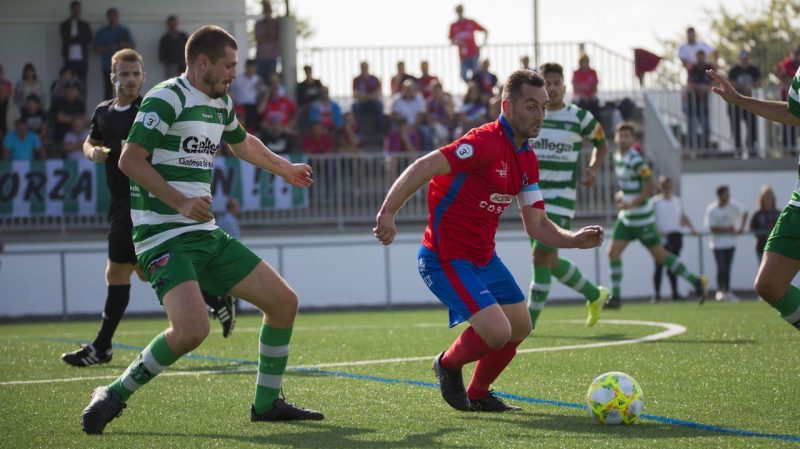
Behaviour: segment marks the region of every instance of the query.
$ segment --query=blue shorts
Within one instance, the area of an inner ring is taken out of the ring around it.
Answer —
[[[452,327],[468,319],[477,312],[494,304],[506,305],[520,303],[526,299],[512,275],[495,253],[488,264],[480,266],[466,260],[457,259],[446,261],[441,260],[438,254],[421,245],[418,255],[418,268],[421,276],[428,287],[441,302],[449,308],[449,326]]]

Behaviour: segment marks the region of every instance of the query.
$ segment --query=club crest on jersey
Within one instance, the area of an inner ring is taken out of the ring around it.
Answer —
[[[217,112],[217,117],[220,124],[224,124],[224,116],[222,112]]]
[[[163,267],[167,265],[171,256],[171,252],[167,252],[160,255],[153,260],[148,266],[147,271],[150,273],[154,273],[158,269]]]
[[[507,176],[507,165],[505,161],[501,161],[501,168],[495,170],[499,175],[501,177],[506,178]]]
[[[151,111],[145,113],[142,118],[142,122],[143,126],[147,129],[154,129],[161,121],[160,116],[155,112]]]
[[[474,153],[474,149],[471,144],[463,143],[457,147],[455,153],[458,158],[462,160],[472,157]]]

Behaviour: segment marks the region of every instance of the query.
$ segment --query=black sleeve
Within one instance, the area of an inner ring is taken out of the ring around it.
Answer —
[[[90,139],[98,141],[103,141],[104,139],[100,129],[99,118],[104,114],[105,108],[102,103],[97,106],[92,115],[90,125]]]

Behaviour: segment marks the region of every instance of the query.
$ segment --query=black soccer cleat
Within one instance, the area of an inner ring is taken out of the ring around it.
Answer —
[[[105,386],[101,386],[93,390],[90,403],[83,411],[80,420],[83,431],[87,434],[102,434],[107,424],[117,417],[119,417],[127,406],[123,401],[119,393]]]
[[[273,403],[271,408],[260,415],[256,413],[254,408],[251,404],[251,413],[250,418],[251,422],[264,421],[285,421],[308,420],[324,420],[324,415],[320,412],[300,407],[287,402],[282,398],[277,398]]]
[[[490,391],[487,396],[479,400],[470,400],[470,410],[476,412],[510,412],[521,411],[523,408],[509,405],[504,402],[498,397],[494,395],[492,391]]]
[[[440,362],[444,352],[435,357],[432,368],[439,382],[440,390],[443,398],[447,404],[457,410],[464,411],[470,410],[470,403],[464,386],[462,373],[461,369],[449,369],[442,366]]]
[[[606,309],[620,309],[622,305],[621,299],[617,297],[613,296],[611,296],[606,303],[604,307]]]
[[[235,324],[235,299],[231,296],[217,297],[218,301],[212,306],[211,305],[213,315],[219,320],[222,326],[222,330],[223,338],[227,338],[231,333]]]
[[[112,350],[102,351],[97,350],[91,343],[86,345],[81,345],[80,349],[70,352],[62,354],[61,357],[62,361],[70,365],[78,367],[85,367],[97,364],[102,364],[110,362],[112,359]]]

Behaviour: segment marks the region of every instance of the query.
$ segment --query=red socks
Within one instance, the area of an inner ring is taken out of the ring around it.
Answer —
[[[440,361],[441,365],[445,368],[452,369],[458,369],[469,363],[476,361],[493,351],[474,330],[471,326],[464,330],[460,335],[453,343],[449,349],[445,352]]]
[[[498,350],[487,354],[478,361],[467,391],[467,394],[470,400],[478,400],[487,396],[491,385],[508,365],[515,356],[517,348],[521,341],[510,341],[504,346]]]

